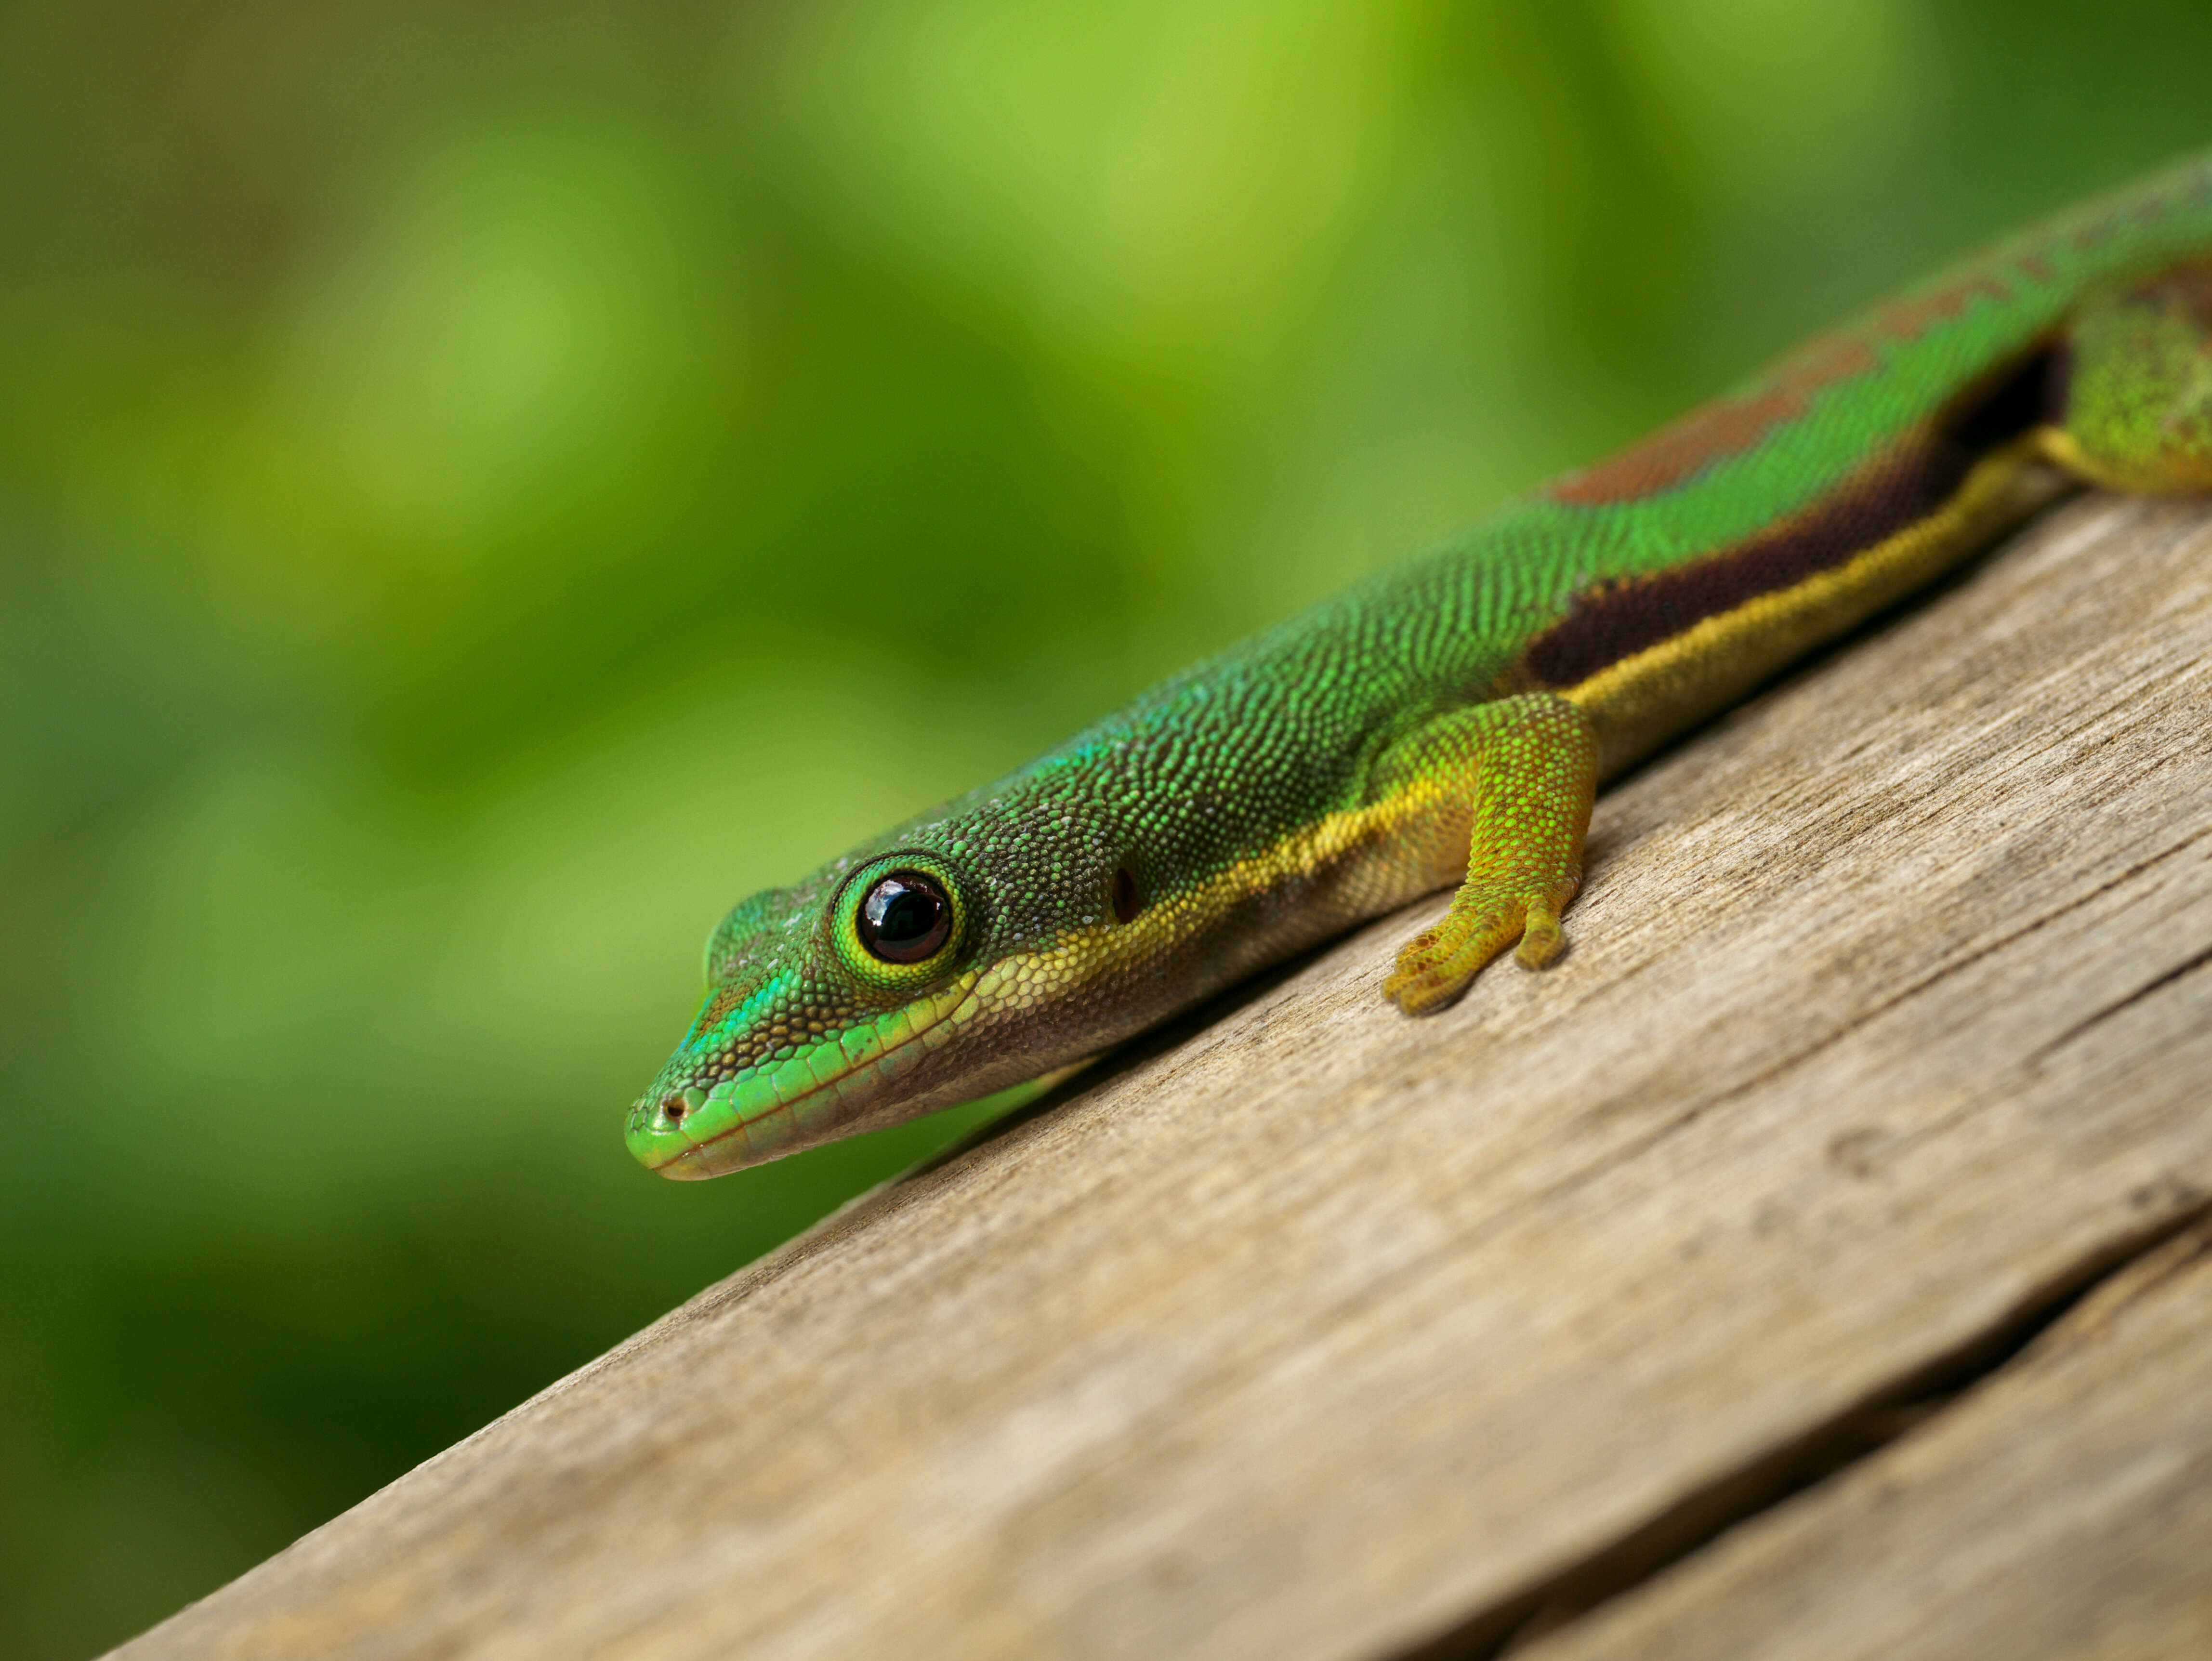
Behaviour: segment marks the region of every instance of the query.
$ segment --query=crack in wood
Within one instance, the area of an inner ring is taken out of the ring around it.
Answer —
[[[2132,865],[2107,879],[2074,896],[2019,927],[1937,966],[1926,975],[1906,984],[1798,1050],[1696,1104],[1670,1123],[1680,1127],[1787,1075],[1890,1013],[1911,1003],[1945,980],[1971,968],[2131,883],[2152,869],[2211,837],[2212,831],[2196,833]],[[2198,957],[2086,1021],[2070,1033],[2034,1053],[2037,1060],[2059,1048],[2070,1037],[2132,1001],[2186,974],[2206,959]]]
[[[2185,1185],[2167,1190],[2174,1208],[2148,1225],[2104,1244],[2045,1284],[2007,1315],[1946,1354],[1917,1367],[1841,1413],[1724,1474],[1577,1561],[1466,1618],[1446,1632],[1396,1653],[1392,1661],[1496,1661],[1583,1618],[1717,1543],[1722,1538],[1868,1459],[1940,1415],[1954,1409],[2021,1358],[2043,1335],[2122,1274],[2212,1218],[2212,1199]]]
[[[2212,947],[2207,947],[2069,1027],[2058,1037],[2031,1053],[2030,1062],[2039,1062],[2069,1044],[2092,1029],[2154,994],[2212,963]]]

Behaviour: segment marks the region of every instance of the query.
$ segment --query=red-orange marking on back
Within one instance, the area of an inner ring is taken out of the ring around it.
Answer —
[[[1914,341],[1936,325],[1951,321],[1963,315],[1977,299],[2002,304],[2013,297],[2011,287],[1994,273],[1978,271],[1925,295],[1890,302],[1876,313],[1873,328],[1881,339],[1902,343]]]
[[[1928,294],[1893,302],[1848,332],[1818,338],[1777,367],[1766,381],[1742,393],[1700,405],[1635,446],[1553,483],[1547,492],[1556,501],[1579,506],[1600,506],[1643,499],[1686,484],[1716,462],[1751,450],[1778,425],[1806,415],[1814,395],[1826,387],[1880,368],[1879,344],[1910,343],[1936,326],[1960,317],[1978,299],[2001,302],[2011,297],[2010,286],[1991,271],[1976,270]]]
[[[1803,416],[1819,389],[1878,367],[1879,360],[1863,339],[1844,334],[1815,341],[1780,367],[1765,384],[1741,394],[1700,405],[1638,444],[1553,483],[1547,492],[1556,500],[1575,505],[1595,506],[1638,500],[1685,484],[1715,461],[1750,450],[1778,423]]]

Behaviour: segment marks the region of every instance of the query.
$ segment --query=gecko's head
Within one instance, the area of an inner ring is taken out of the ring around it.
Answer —
[[[841,861],[793,888],[763,891],[734,908],[708,945],[708,995],[689,1032],[651,1087],[630,1109],[626,1139],[640,1161],[671,1177],[706,1177],[802,1149],[991,1089],[988,1047],[960,1042],[988,1007],[979,991],[979,951],[990,907],[956,863],[934,853],[910,849],[859,862]]]
[[[1202,937],[1217,923],[1239,937],[1255,934],[1227,888],[1208,903],[1181,888],[1154,887],[1141,828],[1062,772],[994,785],[934,811],[791,887],[761,892],[734,908],[708,940],[706,999],[684,1039],[628,1116],[628,1144],[642,1164],[673,1177],[712,1177],[1030,1081],[1102,1051],[1251,968],[1250,952],[1209,947]]]

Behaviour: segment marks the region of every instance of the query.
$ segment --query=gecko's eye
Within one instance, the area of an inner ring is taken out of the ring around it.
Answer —
[[[859,910],[855,931],[869,954],[885,963],[904,965],[923,962],[938,954],[951,935],[953,916],[951,902],[945,891],[932,878],[914,870],[898,870],[881,878],[868,889]]]
[[[970,911],[960,873],[942,857],[920,849],[883,856],[854,872],[837,895],[827,922],[837,956],[845,969],[862,982],[896,994],[933,984],[959,961],[969,926]]]

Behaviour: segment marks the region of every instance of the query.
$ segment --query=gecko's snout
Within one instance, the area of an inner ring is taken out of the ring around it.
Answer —
[[[633,1104],[628,1118],[626,1139],[635,1155],[651,1169],[665,1171],[682,1159],[694,1146],[694,1138],[685,1134],[687,1124],[695,1120],[708,1102],[708,1091],[696,1086],[650,1095]]]

